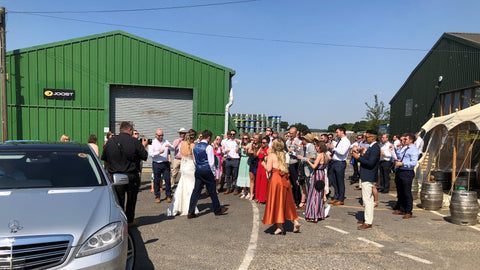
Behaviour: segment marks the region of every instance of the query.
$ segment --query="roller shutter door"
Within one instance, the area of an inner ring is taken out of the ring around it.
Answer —
[[[192,128],[193,108],[193,89],[166,88],[125,86],[116,85],[111,87],[110,98],[110,130],[114,130],[115,134],[119,134],[119,126],[122,121],[128,121],[133,123],[140,134],[140,137],[155,139],[155,130],[159,128],[163,130],[166,139],[172,143],[178,136],[178,130],[183,127],[187,129]]]

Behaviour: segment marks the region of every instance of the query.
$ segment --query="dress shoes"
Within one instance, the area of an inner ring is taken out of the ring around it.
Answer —
[[[327,203],[330,204],[335,204],[337,201],[338,203],[338,201],[334,199],[335,200],[333,200]]]
[[[372,227],[372,225],[365,223],[364,223],[356,228],[359,230],[371,229]]]
[[[357,187],[353,190],[362,190],[362,188],[361,187]]]
[[[342,201],[337,201],[332,205],[344,205],[344,202]]]
[[[227,190],[223,193],[226,195],[231,193],[230,190]]]
[[[198,216],[198,214],[190,214],[190,212],[187,216],[188,219],[197,218]]]
[[[215,213],[216,216],[219,216],[224,214],[228,209],[229,208],[224,207],[222,208],[221,208],[219,212]]]
[[[155,201],[156,203],[160,203],[161,202],[160,198],[156,198]]]
[[[398,215],[405,215],[405,213],[398,210],[396,210],[391,214]]]
[[[239,193],[238,189],[237,191],[236,189],[233,194],[236,195],[240,194]]]
[[[409,219],[415,217],[410,214],[405,214],[403,218],[404,219]]]
[[[173,202],[172,201],[172,200],[169,196],[167,199],[168,204],[169,203]]]
[[[364,221],[359,220],[358,219],[357,224],[364,224]]]

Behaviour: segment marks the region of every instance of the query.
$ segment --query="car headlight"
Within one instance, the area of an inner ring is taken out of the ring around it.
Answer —
[[[114,247],[122,241],[125,235],[126,226],[121,222],[116,222],[108,225],[104,227],[95,233],[86,240],[78,252],[76,256],[77,258],[86,256],[101,252],[109,249]]]

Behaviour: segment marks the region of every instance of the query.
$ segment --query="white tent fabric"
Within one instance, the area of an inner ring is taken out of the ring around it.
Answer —
[[[475,124],[480,131],[480,104],[478,104],[467,108],[444,116],[438,117],[433,117],[424,124],[421,128],[426,131],[424,132],[428,132],[432,129],[439,125],[443,125],[449,130],[450,130],[462,123],[469,121]]]

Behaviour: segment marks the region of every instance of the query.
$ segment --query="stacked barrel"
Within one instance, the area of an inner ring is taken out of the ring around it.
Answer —
[[[281,116],[268,116],[268,117],[264,114],[249,114],[233,113],[232,117],[237,129],[241,133],[245,132],[248,133],[254,133],[265,132],[266,127],[271,127],[273,131],[279,132],[281,131],[280,126],[281,120]]]

